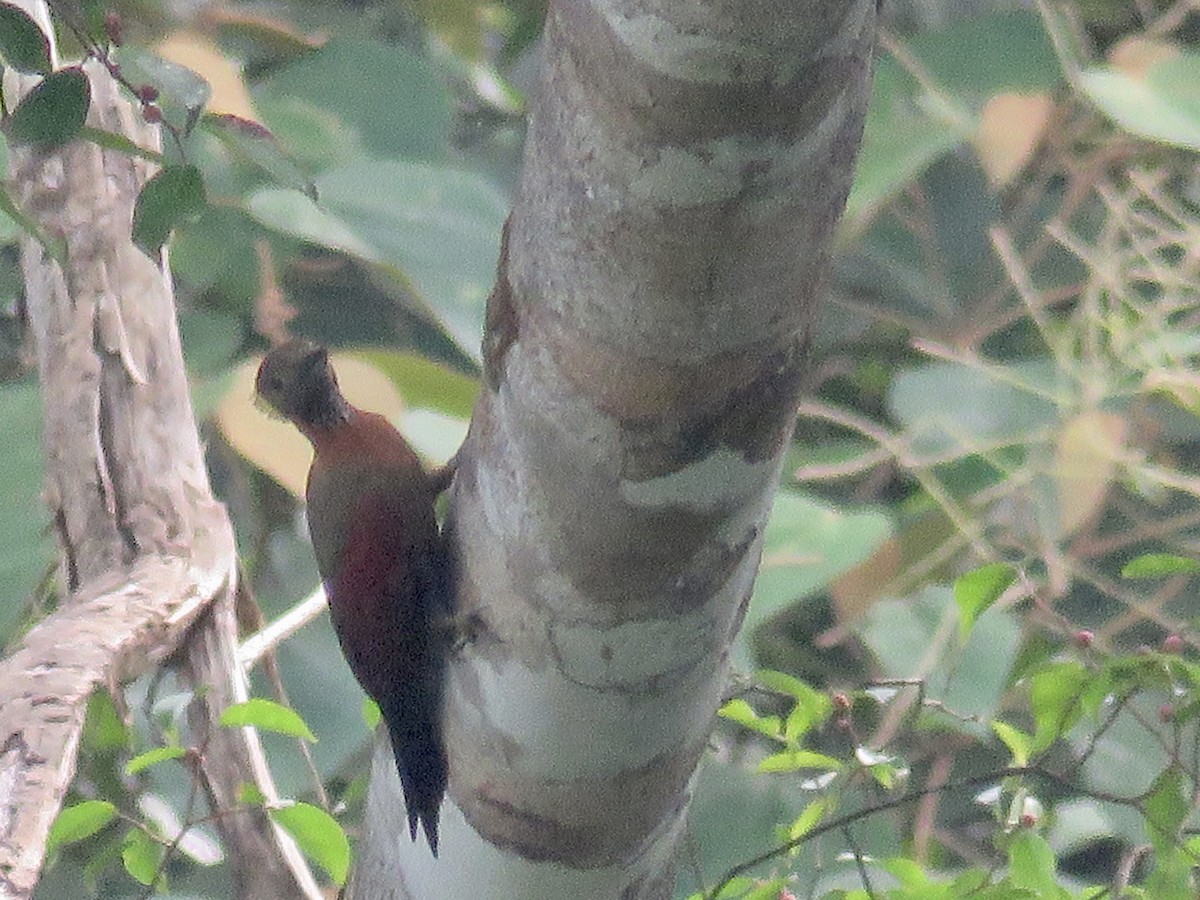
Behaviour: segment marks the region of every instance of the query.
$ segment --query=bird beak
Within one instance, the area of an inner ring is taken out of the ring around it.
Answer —
[[[256,392],[253,399],[253,404],[256,409],[271,418],[280,421],[286,421],[287,417],[272,405],[260,394]]]

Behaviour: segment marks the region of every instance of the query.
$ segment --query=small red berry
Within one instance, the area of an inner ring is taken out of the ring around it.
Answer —
[[[142,106],[142,117],[146,123],[157,124],[163,122],[163,117],[161,108],[151,103]]]
[[[1178,654],[1182,652],[1184,648],[1184,642],[1182,638],[1179,634],[1171,633],[1166,636],[1163,641],[1161,647],[1162,652],[1168,654]]]
[[[108,11],[105,15],[103,22],[104,31],[110,42],[116,46],[121,46],[123,41],[123,24],[120,15],[114,11]]]
[[[1091,630],[1082,629],[1075,632],[1073,636],[1073,640],[1076,645],[1082,648],[1086,649],[1091,647],[1094,641],[1094,634]]]
[[[1173,705],[1168,703],[1164,703],[1159,707],[1158,716],[1161,722],[1168,723],[1174,719],[1175,715],[1175,709]]]
[[[137,88],[136,93],[139,99],[144,103],[153,103],[159,98],[159,91],[155,86],[148,84],[143,84]]]
[[[1036,815],[1030,812],[1026,812],[1021,815],[1020,820],[1020,825],[1025,828],[1031,828],[1035,826],[1038,820]]]

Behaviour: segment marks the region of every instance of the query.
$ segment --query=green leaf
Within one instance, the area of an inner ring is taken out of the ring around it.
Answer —
[[[362,704],[362,714],[363,720],[369,730],[375,731],[382,719],[382,714],[380,708],[376,702],[369,697],[364,696]]]
[[[957,714],[978,716],[986,721],[994,716],[1009,686],[1009,674],[1022,639],[1021,629],[1015,616],[1006,610],[998,610],[978,620],[964,647],[951,647],[954,638],[953,621],[958,615],[949,586],[930,586],[908,599],[877,602],[870,607],[862,633],[870,648],[879,657],[885,678],[925,677],[927,698],[940,701]],[[982,736],[987,728],[939,714],[937,724]],[[932,671],[921,671],[921,659],[937,659]]]
[[[1179,830],[1189,811],[1189,804],[1185,792],[1184,776],[1178,765],[1170,765],[1158,776],[1144,800],[1144,811],[1150,840],[1159,855],[1169,854],[1175,846],[1179,836]]]
[[[133,878],[147,887],[154,883],[165,852],[164,847],[139,828],[133,828],[128,832],[121,854],[125,869]]]
[[[1035,731],[1030,753],[1036,755],[1047,749],[1058,739],[1066,734],[1084,712],[1080,702],[1092,679],[1091,675],[1081,662],[1064,661],[1050,664],[1031,677],[1031,704],[1035,719]]]
[[[116,814],[116,808],[111,802],[99,800],[87,800],[62,809],[51,826],[47,840],[47,852],[59,846],[83,840],[95,834],[112,821]]]
[[[52,69],[49,43],[45,35],[33,19],[22,10],[8,3],[1,3],[0,8],[0,55],[7,64],[17,71],[33,74],[49,74]]]
[[[820,822],[828,808],[828,801],[824,799],[817,799],[806,806],[789,828],[788,835],[789,840],[795,840],[805,835]]]
[[[269,129],[254,121],[230,114],[209,114],[202,118],[202,128],[214,135],[226,145],[259,168],[281,187],[298,189],[313,201],[318,200],[316,185],[283,148]]]
[[[1083,93],[1107,115],[1128,131],[1148,139],[1200,151],[1200,101],[1195,88],[1195,80],[1200,78],[1200,53],[1181,51],[1172,58],[1153,64],[1142,79],[1112,67],[1101,67],[1084,70],[1078,78]]]
[[[790,772],[806,769],[818,769],[826,771],[841,771],[842,765],[840,761],[832,757],[817,752],[804,750],[789,750],[770,755],[762,760],[757,767],[758,773],[779,773]]]
[[[888,409],[909,432],[907,437],[916,453],[938,455],[953,451],[969,454],[978,446],[1009,440],[1016,444],[1027,440],[1030,433],[1058,425],[1057,387],[1061,376],[1051,359],[1038,359],[1023,362],[983,368],[948,362],[937,362],[902,371],[893,380],[888,397]]]
[[[728,702],[718,711],[718,715],[752,730],[774,739],[779,739],[782,723],[778,716],[760,716],[745,700],[735,699]]]
[[[380,369],[395,383],[408,408],[424,408],[434,410],[463,419],[469,419],[480,391],[480,381],[419,354],[380,350],[362,350],[353,354]]]
[[[1028,889],[1035,892],[1037,896],[1049,899],[1065,895],[1058,886],[1056,876],[1056,859],[1053,851],[1045,840],[1032,829],[1025,828],[1016,834],[1008,847],[1009,865],[1009,879],[1015,887]]]
[[[298,97],[337,117],[342,131],[353,133],[371,157],[431,160],[445,158],[450,150],[450,132],[454,114],[451,94],[429,58],[400,45],[360,37],[336,35],[320,48],[271,75],[256,96],[256,104],[273,130],[284,137],[285,145],[290,146],[284,122],[280,122],[276,109]],[[296,134],[297,144],[307,138],[307,134]]]
[[[166,158],[160,152],[142,147],[124,135],[85,125],[79,131],[78,136],[103,148],[112,150],[162,165],[166,162]]]
[[[316,742],[317,739],[301,716],[293,710],[276,702],[262,698],[252,698],[246,701],[229,706],[220,716],[220,725],[228,727],[248,726]]]
[[[165,167],[146,183],[139,194],[134,207],[132,233],[134,243],[153,258],[167,241],[173,229],[203,213],[206,204],[204,183],[199,171],[194,165],[174,165]]]
[[[1192,574],[1200,572],[1200,560],[1166,553],[1146,553],[1131,560],[1122,567],[1121,576],[1128,579],[1159,578],[1182,574]]]
[[[1000,720],[993,720],[991,724],[992,729],[1009,750],[1012,757],[1012,764],[1016,766],[1024,766],[1028,764],[1030,758],[1033,740],[1032,736]]]
[[[777,900],[788,883],[787,879],[781,877],[761,882],[743,896],[743,900]]]
[[[319,175],[315,180],[322,201],[319,207],[297,192],[272,187],[255,192],[246,203],[251,214],[263,224],[305,241],[347,252],[375,265],[396,296],[408,302],[415,313],[440,325],[465,353],[478,360],[485,302],[494,280],[502,224],[508,211],[509,198],[477,173],[436,165],[395,160],[358,160]]]
[[[959,610],[959,628],[961,639],[966,640],[977,618],[995,603],[1016,578],[1016,571],[1010,566],[1003,563],[995,563],[980,567],[956,579],[953,586],[953,595]]]
[[[292,805],[271,809],[270,816],[294,838],[302,851],[324,869],[338,886],[344,885],[350,864],[350,846],[344,830],[334,818],[319,808],[305,803],[297,802]]]
[[[839,576],[866,560],[892,533],[889,516],[874,510],[846,510],[799,491],[782,489],[777,492],[765,535],[761,567],[740,636],[735,646],[735,663],[746,668],[752,667],[748,642],[755,629],[799,600],[827,586]]]
[[[186,749],[180,746],[166,746],[152,749],[136,756],[129,760],[125,767],[125,775],[132,776],[163,762],[183,758],[186,754]]]
[[[90,104],[90,82],[81,67],[70,67],[49,74],[24,97],[5,123],[7,137],[13,141],[32,145],[42,150],[55,148],[73,139],[84,125]]]
[[[128,44],[119,48],[114,55],[126,80],[136,87],[148,85],[158,90],[157,104],[161,109],[165,121],[185,134],[190,133],[211,96],[211,88],[204,78],[187,67],[163,58],[143,48]]]
[[[921,83],[893,56],[878,59],[855,178],[842,223],[843,232],[857,233],[880,207],[952,149],[967,141],[977,130],[978,112],[990,97],[1001,92],[1029,93],[1053,88],[1061,79],[1060,67],[1037,15],[1027,11],[965,17],[946,29],[921,34],[906,43],[905,52],[930,80]]]
[[[239,804],[250,806],[260,806],[266,803],[266,798],[257,785],[250,782],[246,782],[239,785],[237,793],[237,800]]]
[[[799,679],[784,673],[768,670],[760,670],[757,675],[758,680],[768,689],[791,696],[795,701],[795,706],[786,719],[784,729],[786,739],[790,742],[799,742],[808,731],[824,723],[832,712],[833,706],[832,700],[826,693],[818,691]]]

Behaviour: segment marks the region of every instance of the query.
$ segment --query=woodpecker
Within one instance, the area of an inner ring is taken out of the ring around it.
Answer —
[[[438,849],[438,817],[447,782],[447,764],[440,717],[447,643],[439,638],[440,624],[450,616],[448,555],[436,520],[434,504],[442,484],[425,472],[415,452],[385,417],[355,408],[342,395],[326,349],[308,340],[293,340],[270,351],[257,372],[256,391],[263,401],[298,427],[315,449],[306,489],[308,526],[319,571],[326,589],[332,621],[344,656],[361,687],[378,704],[389,733],[403,791],[411,839],[415,841],[419,823],[436,858]]]

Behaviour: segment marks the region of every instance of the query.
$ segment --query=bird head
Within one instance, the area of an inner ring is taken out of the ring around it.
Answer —
[[[259,398],[279,414],[301,426],[318,427],[329,427],[346,418],[348,407],[338,387],[336,376],[325,347],[304,339],[297,339],[272,349],[263,360],[257,373],[255,387]]]

